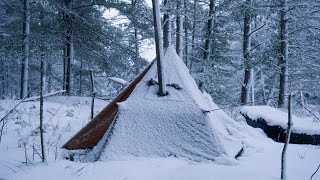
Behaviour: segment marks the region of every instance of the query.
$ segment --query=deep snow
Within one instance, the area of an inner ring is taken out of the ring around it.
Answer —
[[[158,180],[168,179],[175,180],[183,179],[186,180],[237,180],[241,179],[250,180],[273,180],[280,179],[280,160],[283,144],[274,142],[266,137],[261,130],[252,128],[241,122],[237,122],[230,118],[222,111],[216,111],[215,115],[220,117],[222,121],[213,122],[224,144],[227,151],[231,149],[238,149],[239,144],[233,144],[232,142],[241,142],[240,146],[244,146],[244,152],[234,165],[223,165],[210,162],[205,162],[199,163],[185,159],[169,158],[138,158],[129,160],[86,163],[73,162],[61,159],[61,145],[74,135],[82,126],[88,122],[90,107],[90,98],[80,97],[70,97],[47,126],[45,135],[46,149],[48,160],[48,164],[40,163],[39,157],[35,154],[35,161],[32,160],[32,149],[29,147],[34,143],[36,147],[39,143],[37,136],[31,136],[33,127],[37,127],[38,121],[38,106],[39,102],[30,102],[22,103],[9,119],[0,147],[0,179],[23,179],[27,180],[36,179],[42,180],[59,179],[86,179],[131,180],[151,179]],[[293,180],[310,179],[310,177],[320,163],[320,147],[308,145],[296,145],[290,144],[288,150],[288,179]],[[48,122],[53,113],[57,110],[66,99],[66,97],[49,97],[45,102],[45,122]],[[3,100],[0,103],[0,110],[1,116],[19,101]],[[28,144],[27,151],[30,162],[27,167],[23,162],[25,159],[23,146],[17,146],[21,143],[21,139],[28,139]],[[106,106],[107,102],[97,100],[96,107],[97,111]],[[314,176],[314,180],[320,180],[320,175],[319,173]],[[55,150],[57,150],[55,161]],[[207,100],[210,100],[207,94]]]

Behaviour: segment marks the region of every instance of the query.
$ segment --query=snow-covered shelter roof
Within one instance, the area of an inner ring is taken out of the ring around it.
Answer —
[[[182,157],[197,161],[210,160],[214,160],[226,154],[223,146],[216,132],[209,123],[209,117],[202,110],[210,108],[189,72],[187,68],[171,46],[166,51],[164,58],[166,80],[167,84],[177,84],[183,89],[179,89],[169,86],[167,88],[169,95],[162,97],[157,96],[158,86],[147,83],[152,79],[157,79],[157,72],[156,63],[153,63],[130,93],[130,95],[123,101],[118,101],[117,105],[117,110],[114,116],[114,123],[108,123],[110,126],[101,141],[104,141],[104,149],[101,154],[100,160],[126,159],[133,156],[144,157],[165,157],[169,156]],[[68,148],[71,143],[77,142],[82,143],[75,137],[81,135],[80,131],[76,136],[67,143],[64,147],[68,149],[76,149],[74,148]],[[90,129],[83,133],[87,132],[92,134],[93,130]],[[108,114],[103,115],[108,117]]]

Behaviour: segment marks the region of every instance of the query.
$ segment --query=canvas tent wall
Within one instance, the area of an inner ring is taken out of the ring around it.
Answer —
[[[108,106],[116,106],[116,113],[112,114],[103,113],[98,115],[102,121],[94,124],[97,126],[103,126],[107,124],[109,128],[101,127],[93,127],[88,125],[64,146],[65,148],[78,147],[86,148],[82,142],[87,142],[91,137],[87,134],[95,134],[94,131],[107,132],[104,149],[101,154],[100,160],[115,160],[131,158],[132,156],[145,157],[166,157],[170,156],[187,158],[195,161],[214,160],[226,156],[225,150],[215,130],[209,124],[210,119],[202,110],[210,108],[207,103],[192,77],[190,75],[187,68],[171,46],[166,51],[164,59],[165,69],[168,84],[178,84],[183,88],[179,90],[172,87],[168,87],[169,95],[164,97],[157,96],[158,86],[150,86],[149,81],[157,78],[157,69],[155,63],[148,67],[139,77],[135,86],[132,82],[129,86],[133,86],[126,99],[110,105]],[[114,121],[114,125],[110,126],[112,120]],[[90,143],[91,148],[95,143]],[[77,146],[70,146],[73,144],[77,144]],[[106,131],[112,127],[112,130]]]
[[[154,60],[145,68],[143,72],[138,75],[124,90],[120,92],[118,96],[111,102],[82,129],[66,143],[62,147],[69,150],[83,149],[95,147],[105,134],[116,117],[118,112],[118,107],[117,103],[120,102],[125,101],[131,93],[135,87],[141,80],[154,63],[156,61]]]

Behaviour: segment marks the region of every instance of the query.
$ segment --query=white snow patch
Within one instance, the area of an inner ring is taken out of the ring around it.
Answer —
[[[117,77],[109,77],[107,78],[113,81],[122,85],[127,85],[128,83],[129,82],[125,80]]]

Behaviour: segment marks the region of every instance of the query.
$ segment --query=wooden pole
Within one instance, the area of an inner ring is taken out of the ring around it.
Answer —
[[[288,145],[290,140],[291,128],[293,124],[292,122],[291,111],[291,95],[290,93],[288,100],[288,124],[286,136],[284,147],[282,152],[281,167],[281,179],[287,179],[286,172],[286,153]]]
[[[94,115],[94,101],[95,97],[94,84],[94,73],[92,69],[90,71],[91,87],[92,102],[91,105],[91,120],[93,119]]]
[[[43,98],[44,100],[43,95],[45,84],[45,71],[44,58],[43,56],[45,55],[42,55],[41,66],[41,74],[40,91],[40,138],[41,144],[42,162],[45,162],[45,158],[44,145],[43,128]]]
[[[156,48],[156,52],[157,58],[156,56],[157,62],[158,79],[159,85],[159,96],[165,96],[167,95],[165,77],[163,60],[164,56],[163,50],[162,33],[161,28],[160,11],[159,0],[152,0],[153,8],[153,14],[154,26],[155,36]]]

